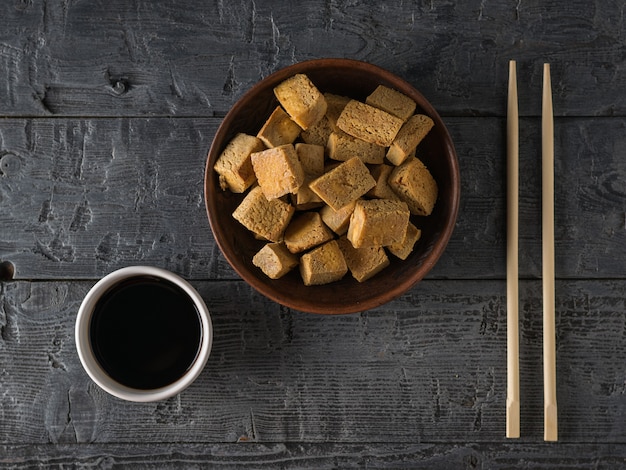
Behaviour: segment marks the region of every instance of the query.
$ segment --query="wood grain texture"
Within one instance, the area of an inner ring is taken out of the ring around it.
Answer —
[[[188,390],[170,400],[149,404],[127,403],[107,395],[90,381],[78,362],[73,337],[74,317],[91,282],[21,282],[5,283],[0,297],[0,444],[50,444],[144,442],[230,443],[251,441],[261,443],[313,442],[398,444],[468,442],[505,442],[506,356],[505,281],[426,281],[386,307],[361,314],[331,317],[288,311],[258,295],[242,282],[195,282],[212,313],[215,337],[212,354],[202,375]],[[625,443],[626,313],[623,281],[557,281],[557,368],[560,440],[566,443],[584,442]],[[541,320],[541,281],[523,281],[520,286],[520,326],[521,434],[525,442],[539,443],[542,439]]]
[[[307,2],[222,0],[96,1],[8,0],[0,3],[0,442],[1,468],[317,468],[626,468],[626,205],[626,52],[623,0],[478,1],[414,0],[398,2],[315,0]],[[213,241],[201,199],[205,157],[218,124],[235,101],[258,80],[288,64],[321,57],[346,57],[370,62],[392,71],[419,89],[443,116],[458,150],[462,184],[460,216],[450,246],[428,278],[388,305],[360,314],[326,318],[285,309],[257,294],[232,272]],[[193,281],[213,313],[215,344],[209,363],[197,382],[179,396],[156,404],[132,404],[110,397],[88,380],[75,351],[73,328],[80,301],[97,278],[130,263],[165,267]],[[540,123],[542,63],[551,62],[555,124],[556,340],[560,443],[544,444],[541,327]],[[507,64],[517,60],[520,125],[520,359],[521,439],[506,441],[505,125]]]
[[[421,90],[444,115],[503,115],[508,59],[519,61],[521,114],[539,115],[542,61],[553,63],[556,115],[612,116],[626,113],[626,99],[621,91],[625,88],[624,2],[575,0],[565,6],[559,0],[506,2],[409,1],[395,6],[370,0],[359,2],[316,0],[297,5],[292,2],[160,1],[57,2],[12,0],[1,3],[0,16],[6,25],[0,35],[0,115],[127,116],[147,115],[208,116],[223,114],[246,89],[278,68],[311,58],[340,56],[368,61],[397,73]]]
[[[40,467],[119,468],[150,469],[167,467],[175,469],[204,468],[237,469],[247,466],[258,469],[278,468],[286,470],[305,469],[368,468],[419,469],[436,470],[489,468],[498,470],[511,468],[556,470],[563,469],[623,469],[626,456],[626,447],[622,444],[561,444],[557,446],[547,446],[539,444],[497,444],[493,443],[427,444],[418,443],[406,445],[378,443],[348,444],[321,443],[287,444],[157,444],[140,445],[139,444],[95,444],[88,446],[66,444],[55,446],[48,445],[30,446],[0,446],[0,464],[7,469],[27,469]]]
[[[122,118],[118,119],[9,119],[0,123],[0,199],[4,210],[0,214],[0,258],[15,263],[16,279],[97,278],[121,266],[144,263],[157,265],[194,279],[236,279],[212,238],[203,202],[202,183],[206,155],[219,119]],[[626,194],[626,121],[622,118],[557,118],[556,133],[556,276],[563,278],[626,278],[626,238],[624,198]],[[473,278],[503,279],[505,275],[505,186],[506,168],[504,120],[499,118],[447,118],[447,123],[459,156],[462,185],[461,202],[457,226],[446,251],[429,278]],[[527,117],[520,122],[520,277],[537,278],[541,277],[540,120]]]

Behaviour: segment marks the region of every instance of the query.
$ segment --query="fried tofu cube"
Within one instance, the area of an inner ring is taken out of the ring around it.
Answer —
[[[256,137],[242,133],[238,133],[227,145],[218,158],[214,166],[214,170],[218,173],[221,188],[224,190],[228,189],[235,193],[244,193],[250,186],[256,182],[256,176],[253,169],[250,157],[252,153],[262,151],[265,147],[262,141]]]
[[[310,126],[305,130],[301,132],[300,136],[305,143],[310,144],[314,144],[318,145],[325,146],[330,135],[333,129],[327,116],[325,115],[314,125]]]
[[[324,93],[324,97],[327,105],[327,109],[325,114],[318,123],[301,132],[301,136],[304,142],[326,146],[329,137],[332,132],[340,131],[336,124],[338,118],[346,104],[352,99],[348,97],[328,93]]]
[[[314,179],[320,176],[324,173],[324,164],[325,158],[323,146],[315,144],[297,143],[295,148],[305,176],[304,182],[298,190],[293,199],[297,210],[307,210],[324,205],[322,199],[309,188],[308,184]]]
[[[277,242],[282,241],[283,234],[295,211],[294,207],[281,199],[276,199],[268,200],[263,193],[262,189],[257,185],[252,188],[232,214],[234,218],[261,239]]]
[[[274,94],[282,106],[289,115],[301,128],[305,130],[319,122],[326,112],[327,106],[326,101],[323,95],[305,74],[297,74],[282,82],[274,88]]]
[[[426,136],[434,126],[433,120],[428,116],[421,114],[416,114],[409,119],[401,128],[389,149],[386,156],[390,162],[397,166],[406,160],[414,152],[419,144]]]
[[[288,250],[284,244],[280,243],[268,243],[261,248],[253,257],[253,264],[258,267],[271,279],[279,279],[290,271],[299,264],[299,258]]]
[[[346,161],[357,155],[365,164],[382,164],[385,157],[385,147],[362,140],[349,135],[340,130],[330,134],[327,143],[327,151],[330,158],[339,161]]]
[[[311,182],[309,186],[323,201],[334,209],[337,210],[358,199],[375,186],[375,182],[365,164],[357,157],[351,159],[342,163]]]
[[[356,204],[356,200],[337,210],[327,205],[322,207],[319,212],[322,219],[325,224],[338,235],[342,235],[346,233],[348,229],[350,218]]]
[[[405,121],[411,117],[415,111],[416,107],[415,101],[402,93],[380,84],[366,99],[365,102],[370,105],[383,110]]]
[[[306,176],[320,177],[324,172],[324,165],[325,161],[324,146],[314,144],[296,143],[295,145],[295,149],[303,170]]]
[[[350,97],[328,93],[323,93],[327,103],[326,119],[328,119],[329,125],[332,131],[336,131],[340,130],[337,126],[337,121],[347,103],[351,101]]]
[[[347,237],[355,248],[374,246],[386,246],[400,242],[405,238],[410,216],[410,212],[405,202],[382,199],[375,199],[371,200],[358,200],[350,220]]]
[[[291,253],[299,253],[321,244],[332,239],[333,235],[331,231],[323,222],[319,213],[315,212],[304,212],[294,217],[285,231],[284,237],[284,241],[287,248]]]
[[[375,246],[359,248],[354,248],[352,244],[345,236],[338,240],[338,244],[344,256],[349,270],[354,278],[359,282],[363,282],[369,279],[389,265],[390,261],[382,246]]]
[[[341,279],[347,273],[348,268],[342,252],[339,247],[336,240],[331,240],[302,255],[300,262],[300,271],[303,281],[306,286],[327,284]]]
[[[406,161],[394,169],[389,178],[389,184],[394,191],[408,206],[412,214],[423,216],[431,215],[438,196],[438,187],[436,182],[427,168],[419,158],[413,158]]]
[[[343,131],[348,134],[374,144],[384,147],[390,146],[404,123],[403,120],[382,110],[364,103],[354,100],[347,103],[337,121],[337,126]]]
[[[289,116],[279,105],[272,113],[256,136],[262,140],[265,145],[270,148],[293,143],[300,134],[302,129]]]
[[[251,154],[252,165],[258,181],[259,185],[267,199],[275,199],[290,193],[295,194],[304,181],[304,173],[293,144],[288,144]]]
[[[409,222],[405,238],[401,242],[392,244],[387,247],[388,251],[399,259],[406,260],[411,252],[413,251],[415,243],[421,238],[421,230],[419,229],[413,224]]]
[[[310,189],[308,185],[309,180],[308,182],[305,178],[305,183],[299,188],[296,194],[292,196],[292,203],[294,204],[297,211],[305,211],[317,208],[323,207],[324,203],[321,198]]]
[[[385,164],[381,164],[371,169],[370,173],[376,182],[375,187],[368,191],[367,196],[372,198],[383,199],[400,200],[399,196],[397,195],[389,185],[388,179],[395,167]]]

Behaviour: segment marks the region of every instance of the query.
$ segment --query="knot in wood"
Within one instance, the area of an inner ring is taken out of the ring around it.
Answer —
[[[117,79],[111,81],[111,85],[112,89],[115,94],[120,95],[124,94],[128,91],[129,87],[129,85],[127,81],[123,79]]]
[[[0,153],[0,176],[12,176],[17,175],[20,171],[22,164],[21,159],[16,155],[12,153]]]

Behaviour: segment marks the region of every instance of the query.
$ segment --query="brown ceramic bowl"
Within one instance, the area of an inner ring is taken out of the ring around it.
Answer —
[[[421,280],[433,267],[443,252],[453,231],[459,206],[460,182],[456,153],[449,134],[440,117],[430,103],[411,85],[389,72],[371,64],[347,59],[320,59],[298,63],[278,71],[259,82],[243,95],[225,117],[215,136],[207,158],[205,177],[205,201],[209,220],[215,239],[228,262],[241,277],[263,295],[289,308],[307,312],[326,314],[345,314],[367,310],[381,305],[405,292]],[[220,190],[217,173],[213,169],[215,162],[228,142],[239,132],[255,135],[278,103],[272,89],[279,83],[297,73],[305,73],[321,92],[329,92],[363,100],[380,84],[393,88],[412,98],[418,105],[417,111],[429,115],[435,122],[434,127],[418,148],[418,155],[430,170],[439,186],[439,196],[433,213],[429,217],[411,219],[422,229],[422,236],[407,260],[401,261],[390,255],[391,265],[367,281],[359,283],[348,273],[341,281],[321,286],[304,286],[297,268],[279,280],[268,279],[252,262],[252,257],[264,245],[234,219],[231,214],[242,199],[242,195]]]

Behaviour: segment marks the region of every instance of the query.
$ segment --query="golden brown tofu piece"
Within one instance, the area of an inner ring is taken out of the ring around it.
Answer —
[[[305,179],[305,183],[299,188],[296,194],[292,196],[292,201],[297,211],[305,211],[317,208],[323,207],[324,203],[319,196],[310,189],[308,185],[309,181]]]
[[[316,144],[296,143],[295,148],[305,176],[304,184],[302,184],[293,198],[293,201],[297,210],[307,210],[324,205],[322,199],[309,188],[309,183],[324,173],[325,156],[324,151],[324,147]]]
[[[323,201],[334,209],[337,210],[358,199],[375,186],[375,182],[364,163],[357,156],[339,165],[311,182],[309,186]]]
[[[361,200],[357,201],[348,229],[347,237],[355,248],[374,246],[386,246],[400,242],[405,238],[410,216],[410,212],[405,202],[381,199],[372,200]]]
[[[348,229],[350,218],[356,204],[356,200],[337,210],[327,205],[322,207],[319,212],[322,219],[325,224],[338,235],[342,235],[346,233]]]
[[[329,125],[332,131],[338,131],[339,129],[337,126],[337,121],[343,110],[348,102],[351,101],[351,98],[344,96],[328,93],[324,93],[327,104],[326,118],[328,119]]]
[[[279,105],[269,117],[257,135],[268,148],[276,147],[287,144],[293,143],[300,134],[301,129]]]
[[[431,214],[437,200],[438,192],[438,187],[436,182],[427,168],[418,158],[413,158],[406,161],[402,164],[394,169],[389,178],[389,184],[394,191],[408,206],[412,214],[426,216]]]
[[[320,177],[324,172],[324,165],[325,161],[324,146],[314,144],[296,143],[295,145],[295,149],[305,175],[313,177]]]
[[[415,101],[402,93],[383,85],[379,85],[374,92],[373,92],[367,97],[365,103],[383,110],[405,121],[415,113],[416,105]]]
[[[405,121],[384,111],[364,103],[352,99],[344,108],[337,121],[337,125],[341,130],[350,135],[386,148],[391,145],[397,134]]]
[[[333,235],[331,231],[323,222],[319,213],[315,212],[304,212],[293,217],[284,234],[284,241],[287,248],[291,253],[299,253],[321,244],[332,239]]]
[[[328,156],[332,159],[340,161],[346,161],[357,155],[365,164],[382,164],[385,157],[385,147],[362,140],[349,135],[340,130],[330,134],[327,144],[327,148]]]
[[[261,248],[255,255],[252,260],[254,265],[258,267],[271,279],[279,279],[290,271],[299,264],[299,260],[297,256],[293,254],[281,243],[268,243]]]
[[[295,211],[292,205],[280,199],[267,200],[259,186],[254,186],[248,193],[233,213],[233,217],[257,236],[263,239],[274,242],[278,242],[282,241],[284,231],[291,219]]]
[[[395,167],[385,164],[381,164],[371,169],[370,173],[376,182],[375,187],[368,191],[367,196],[372,198],[383,199],[400,200],[399,196],[395,193],[389,185],[388,179]]]
[[[304,181],[304,173],[293,144],[287,144],[281,146],[264,150],[251,155],[252,166],[257,177],[258,182],[263,192],[267,199],[274,199],[290,193],[295,194]]]
[[[402,242],[392,244],[387,247],[390,253],[402,260],[406,260],[414,248],[415,243],[421,238],[421,230],[414,226],[410,221],[407,228],[406,236]]]
[[[338,244],[344,256],[347,265],[353,277],[359,282],[363,282],[369,279],[381,271],[391,263],[382,246],[377,246],[358,248],[354,248],[351,242],[346,237],[342,237],[338,240]]]
[[[256,180],[256,176],[253,169],[250,156],[255,152],[262,151],[265,147],[262,141],[256,137],[248,135],[243,133],[239,133],[229,142],[218,158],[214,166],[214,170],[218,173],[221,187],[223,190],[228,189],[235,193],[244,193]]]
[[[305,130],[319,122],[326,112],[327,106],[324,96],[322,94],[305,74],[297,74],[282,82],[274,88],[274,94],[282,106],[289,115],[301,128]]]
[[[300,262],[300,271],[303,281],[306,286],[327,284],[339,280],[347,273],[348,269],[346,262],[336,240],[331,240],[302,255]]]
[[[305,143],[326,146],[327,141],[332,131],[332,128],[328,119],[327,116],[323,116],[315,125],[310,126],[305,130],[301,132],[300,136]]]
[[[416,114],[409,119],[401,128],[389,149],[386,156],[390,162],[397,166],[406,160],[411,154],[415,152],[416,148],[419,144],[426,136],[434,126],[433,120],[428,116],[421,114]]]

